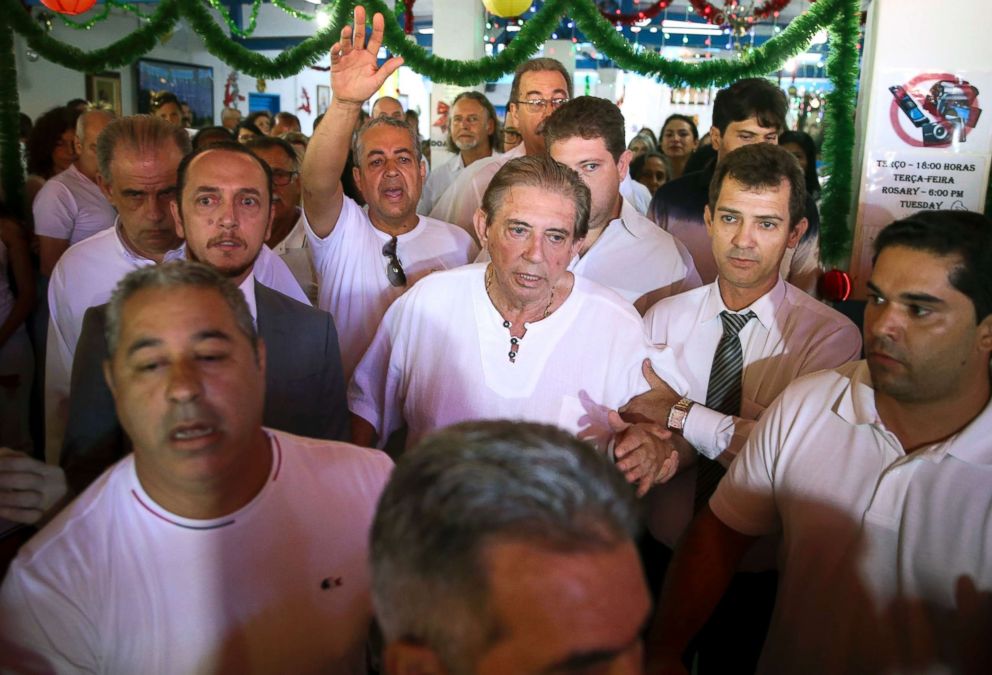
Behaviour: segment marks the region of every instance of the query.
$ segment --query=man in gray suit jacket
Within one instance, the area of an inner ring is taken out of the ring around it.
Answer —
[[[188,257],[213,267],[239,284],[255,316],[258,331],[267,346],[266,392],[263,424],[303,436],[334,440],[348,440],[349,424],[337,334],[331,316],[260,284],[251,274],[271,222],[271,173],[268,166],[239,145],[225,146],[214,146],[187,156],[179,166],[177,202],[172,205],[179,232],[186,238]],[[60,461],[71,488],[78,493],[130,449],[130,443],[119,425],[113,399],[103,375],[103,364],[108,355],[105,336],[106,304],[86,310],[72,373],[68,421]]]

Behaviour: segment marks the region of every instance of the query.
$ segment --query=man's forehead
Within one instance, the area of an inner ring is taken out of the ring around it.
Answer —
[[[127,347],[126,341],[130,339],[164,337],[166,333],[194,335],[206,331],[229,327],[235,324],[233,312],[217,289],[194,286],[175,286],[164,288],[144,288],[133,293],[121,306],[121,325],[122,347]]]
[[[586,160],[596,155],[601,155],[610,154],[604,138],[598,136],[589,138],[576,135],[565,138],[556,139],[551,146],[550,150],[553,157],[556,155],[569,155],[571,159],[580,159],[575,155],[583,155]]]
[[[386,152],[395,152],[401,150],[414,151],[413,140],[410,133],[407,129],[389,126],[384,123],[364,130],[361,136],[361,146],[366,156],[373,151]]]
[[[788,179],[783,177],[777,185],[748,185],[729,174],[724,177],[717,203],[717,209],[728,202],[741,203],[756,202],[767,204],[772,202],[780,203],[787,212],[789,206],[788,202],[790,195],[790,185]]]
[[[576,208],[570,197],[555,190],[548,190],[532,186],[521,185],[510,187],[497,211],[497,217],[505,221],[517,221],[535,226],[542,225],[547,229],[555,228],[574,233]],[[556,203],[553,209],[549,208],[549,198],[558,198],[566,204],[565,209],[560,209]],[[554,215],[548,218],[549,212]]]
[[[543,89],[559,90],[567,95],[567,83],[561,72],[554,70],[541,70],[537,71],[528,71],[522,74],[520,82],[520,90],[522,94]]]
[[[252,151],[264,161],[273,169],[292,169],[293,162],[286,154],[282,148],[253,148]]]
[[[210,149],[193,159],[188,166],[186,176],[186,183],[188,187],[196,188],[201,185],[210,184],[219,180],[234,181],[246,187],[264,188],[267,182],[265,172],[258,160],[248,154],[220,149]]]

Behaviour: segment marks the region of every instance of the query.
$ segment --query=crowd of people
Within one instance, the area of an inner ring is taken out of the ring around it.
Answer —
[[[574,94],[568,70],[552,58],[533,58],[516,69],[503,124],[485,94],[463,92],[450,105],[448,162],[429,167],[413,116],[393,97],[373,98],[403,59],[378,60],[384,21],[359,7],[331,51],[330,107],[307,138],[293,114],[222,112],[222,126],[187,130],[181,101],[168,92],[154,95],[151,114],[119,117],[101,109],[62,107],[42,115],[27,139],[31,224],[0,213],[0,519],[42,528],[22,546],[0,586],[0,670],[14,672],[653,673],[980,673],[992,664],[992,472],[990,361],[992,350],[992,221],[969,211],[922,212],[893,223],[878,235],[862,329],[814,295],[819,271],[816,148],[807,136],[785,130],[786,96],[766,79],[742,79],[717,94],[708,139],[682,114],[626,143],[624,115],[610,100]],[[43,425],[31,425],[32,385],[43,390]]]

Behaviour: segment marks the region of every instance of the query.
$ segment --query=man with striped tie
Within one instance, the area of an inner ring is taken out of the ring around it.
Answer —
[[[703,508],[726,469],[742,447],[762,412],[791,381],[804,374],[837,366],[860,357],[861,341],[857,327],[843,315],[815,300],[782,279],[778,268],[787,250],[796,246],[806,229],[804,180],[798,162],[778,146],[758,143],[730,152],[718,166],[711,184],[705,218],[719,275],[712,284],[659,301],[644,318],[653,342],[669,345],[689,382],[689,392],[682,398],[665,384],[665,373],[645,372],[654,387],[620,411],[627,415],[643,415],[667,426],[697,450],[696,463],[650,493],[649,531],[661,545],[646,543],[647,572],[659,582],[672,550],[696,512]],[[774,601],[776,539],[760,540],[743,562],[727,601],[700,634],[690,653],[699,650],[700,673],[753,672]]]

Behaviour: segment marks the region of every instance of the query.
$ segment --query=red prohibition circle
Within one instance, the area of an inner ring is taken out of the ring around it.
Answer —
[[[890,108],[890,121],[895,132],[904,142],[913,147],[944,147],[942,146],[925,146],[921,140],[915,138],[907,133],[902,126],[904,116],[902,114],[897,102],[893,96]],[[913,95],[913,88],[917,83],[945,79],[961,83],[962,77],[949,73],[923,73],[911,79],[902,86],[906,91],[918,104],[922,105],[922,100]],[[979,105],[976,97],[975,106]]]

